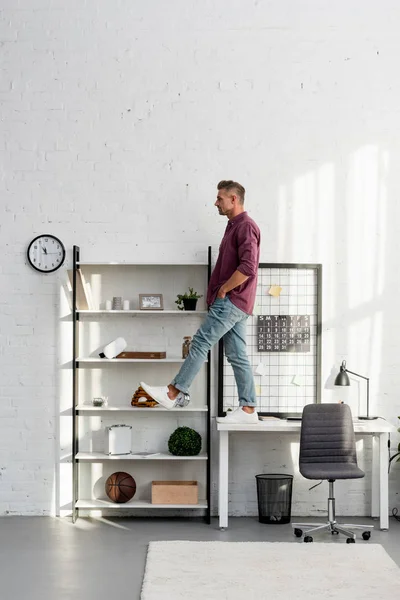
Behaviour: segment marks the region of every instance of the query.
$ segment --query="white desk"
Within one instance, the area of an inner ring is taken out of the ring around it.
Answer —
[[[354,421],[354,429],[356,436],[373,435],[372,481],[371,502],[371,517],[380,517],[380,530],[387,530],[389,526],[388,509],[388,438],[390,432],[395,432],[396,428],[383,419]],[[228,472],[229,450],[229,433],[250,432],[255,434],[266,433],[270,435],[296,432],[300,435],[301,421],[289,421],[283,420],[260,421],[258,425],[238,425],[217,423],[217,429],[219,433],[219,527],[225,529],[228,525]]]

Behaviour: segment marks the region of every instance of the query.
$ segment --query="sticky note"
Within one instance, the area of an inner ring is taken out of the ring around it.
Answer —
[[[268,294],[274,297],[279,297],[282,290],[282,288],[281,286],[273,285],[269,288]]]
[[[264,375],[265,373],[265,365],[263,363],[259,363],[255,370],[255,373],[259,375]]]
[[[304,382],[303,381],[303,377],[299,375],[295,375],[294,377],[293,375],[292,382],[290,382],[294,385],[298,386],[302,386]]]

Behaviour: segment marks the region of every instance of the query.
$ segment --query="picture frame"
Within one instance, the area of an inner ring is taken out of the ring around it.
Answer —
[[[139,294],[139,306],[140,310],[164,310],[163,301],[163,294]]]

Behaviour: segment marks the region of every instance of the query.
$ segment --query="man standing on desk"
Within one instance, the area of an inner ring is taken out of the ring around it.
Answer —
[[[208,315],[194,336],[191,344],[189,353],[179,372],[169,385],[157,388],[140,381],[143,389],[157,402],[168,409],[178,406],[185,406],[190,402],[189,389],[191,384],[206,359],[209,349],[223,337],[226,357],[233,369],[239,397],[239,407],[225,417],[219,418],[217,422],[258,424],[254,379],[246,348],[246,323],[253,310],[256,293],[260,248],[260,230],[244,209],[245,190],[243,186],[232,180],[218,182],[218,192],[215,204],[220,214],[228,218],[228,223],[219,250],[219,255],[210,279],[207,293]]]

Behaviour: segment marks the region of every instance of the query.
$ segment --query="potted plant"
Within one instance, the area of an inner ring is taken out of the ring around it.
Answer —
[[[189,287],[189,292],[185,292],[184,294],[178,294],[175,302],[177,305],[179,310],[193,311],[196,310],[197,300],[203,296],[196,293],[193,288]]]
[[[400,462],[400,442],[398,445],[397,451],[389,460],[389,468],[392,461],[397,458],[397,461],[395,462]],[[399,426],[398,431],[400,434],[400,428]],[[398,418],[400,419],[400,415]]]
[[[202,440],[201,435],[193,429],[186,426],[180,426],[172,433],[168,441],[168,448],[170,453],[176,456],[194,456],[199,454],[201,450]]]

